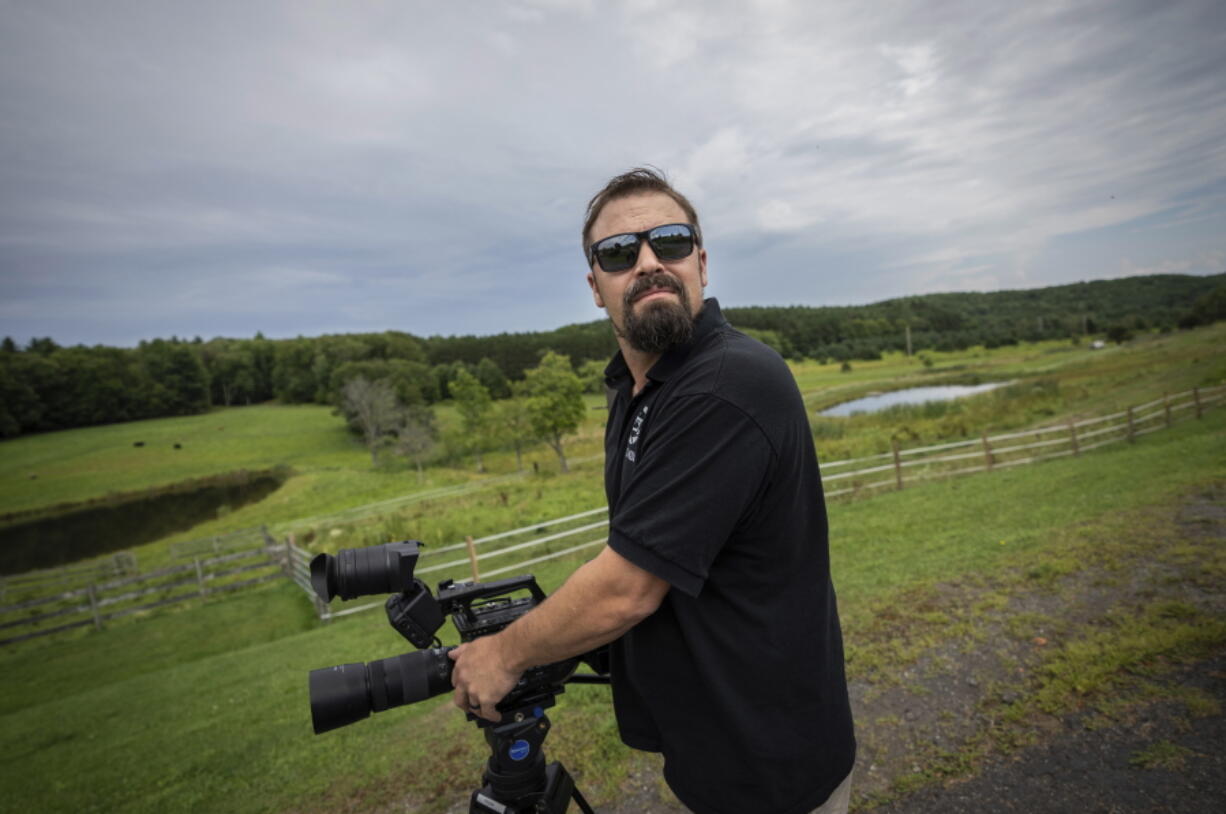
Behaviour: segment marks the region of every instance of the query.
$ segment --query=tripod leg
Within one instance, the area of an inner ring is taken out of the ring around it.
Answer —
[[[542,799],[543,804],[542,811],[552,814],[565,814],[575,790],[573,778],[561,763],[555,761],[546,768],[546,783]]]
[[[572,796],[578,806],[583,814],[594,814],[593,810],[576,786],[572,790]]]

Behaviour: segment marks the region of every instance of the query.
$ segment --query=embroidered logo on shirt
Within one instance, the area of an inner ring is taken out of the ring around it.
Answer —
[[[627,460],[633,463],[636,459],[635,451],[631,448],[638,442],[640,436],[642,427],[647,413],[649,409],[649,405],[644,405],[639,413],[634,419],[627,445],[625,456]]]

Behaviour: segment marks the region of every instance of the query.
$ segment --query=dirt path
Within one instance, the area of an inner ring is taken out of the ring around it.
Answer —
[[[1226,810],[1226,716],[1219,714],[1190,718],[1185,705],[1162,700],[1137,711],[1127,724],[1103,728],[1092,727],[1084,716],[1072,716],[1041,743],[1013,755],[989,760],[971,779],[923,789],[894,802],[870,810],[877,814],[975,814],[986,812],[1049,812],[1053,814],[1126,814],[1214,812]],[[1194,688],[1226,704],[1226,652],[1172,675],[1165,682],[1174,692]]]
[[[909,814],[1016,811],[1082,814],[1226,811],[1226,495],[1226,484],[1217,484],[1170,506],[1122,515],[1115,533],[1072,536],[1063,554],[997,578],[941,585],[897,596],[877,610],[868,629],[847,631],[858,647],[848,661],[859,744],[852,811],[876,814]],[[645,756],[623,787],[619,803],[596,809],[604,814],[673,814],[684,811],[660,783],[658,762]]]

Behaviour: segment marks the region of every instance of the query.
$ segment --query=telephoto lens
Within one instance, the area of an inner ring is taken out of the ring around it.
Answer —
[[[312,586],[319,597],[327,602],[336,596],[346,600],[365,595],[395,593],[409,590],[414,581],[413,573],[419,554],[418,541],[404,541],[357,549],[341,549],[335,557],[322,553],[313,558],[310,564]]]
[[[318,734],[338,728],[368,717],[372,711],[379,712],[390,708],[423,700],[451,690],[452,661],[447,654],[453,648],[445,647],[408,653],[364,664],[352,663],[314,670],[309,674],[309,692],[314,733]]]

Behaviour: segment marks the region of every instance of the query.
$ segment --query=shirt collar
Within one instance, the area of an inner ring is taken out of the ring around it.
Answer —
[[[665,351],[647,373],[649,379],[663,383],[682,366],[692,351],[713,333],[728,325],[727,321],[723,316],[716,298],[706,299],[695,323],[693,336],[689,342],[676,345]],[[621,351],[619,349],[605,369],[606,382],[612,388],[617,389],[619,385],[630,373]]]

